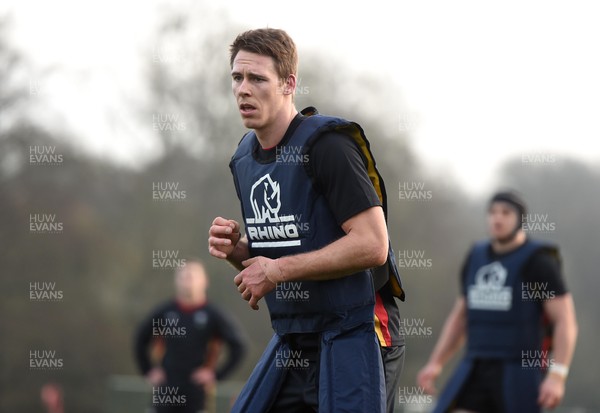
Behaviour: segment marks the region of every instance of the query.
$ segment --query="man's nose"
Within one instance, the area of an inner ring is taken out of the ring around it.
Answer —
[[[247,96],[251,94],[250,86],[248,80],[245,78],[244,78],[239,85],[238,90],[238,95]]]

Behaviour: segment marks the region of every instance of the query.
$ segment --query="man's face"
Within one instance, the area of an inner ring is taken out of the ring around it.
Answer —
[[[491,238],[499,240],[503,240],[510,237],[520,221],[519,212],[512,206],[505,202],[494,202],[490,207],[488,213],[488,228]]]
[[[204,268],[199,264],[193,262],[188,264],[177,270],[175,277],[175,287],[177,296],[187,298],[197,296],[199,291],[204,292],[207,287],[207,279]]]
[[[284,82],[280,79],[276,71],[273,58],[266,56],[240,50],[234,60],[232,70],[232,88],[245,128],[259,130],[267,128],[273,124],[277,118],[287,110],[287,106],[291,100],[289,96],[291,92]]]

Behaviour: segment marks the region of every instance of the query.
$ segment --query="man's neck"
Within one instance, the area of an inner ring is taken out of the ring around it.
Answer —
[[[527,238],[525,233],[523,230],[519,230],[515,236],[510,241],[506,242],[501,242],[497,240],[492,240],[492,243],[491,243],[493,251],[497,254],[504,254],[512,251],[516,249],[525,243]]]
[[[275,147],[283,138],[290,124],[298,112],[294,105],[290,105],[289,111],[287,110],[272,125],[259,130],[255,128],[255,133],[260,144],[263,149],[267,149]]]

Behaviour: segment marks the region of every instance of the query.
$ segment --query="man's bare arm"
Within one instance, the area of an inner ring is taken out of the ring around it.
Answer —
[[[306,280],[324,280],[338,278],[352,274],[365,269],[382,265],[387,261],[388,247],[388,233],[382,209],[378,207],[371,207],[349,219],[341,225],[346,235],[332,243],[318,250],[306,253],[284,257],[278,259],[278,266],[281,274],[272,281],[276,282]]]
[[[550,409],[555,408],[562,400],[564,396],[567,371],[561,371],[568,368],[571,362],[575,347],[578,330],[573,300],[571,294],[565,294],[547,301],[544,304],[544,310],[553,325],[553,364],[540,387],[538,402],[542,407]]]
[[[418,385],[424,388],[427,393],[432,394],[436,393],[435,384],[435,380],[448,360],[454,355],[463,344],[466,336],[466,305],[465,298],[462,296],[457,299],[453,308],[445,321],[442,331],[426,365],[421,370],[418,374],[417,379]]]
[[[544,303],[544,310],[554,328],[553,333],[553,360],[557,363],[569,366],[572,359],[575,347],[578,329],[575,312],[575,308],[571,294],[567,293],[553,299],[549,300]]]

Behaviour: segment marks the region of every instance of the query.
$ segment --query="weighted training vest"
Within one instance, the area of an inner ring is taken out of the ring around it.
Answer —
[[[558,256],[558,251],[555,246],[528,239],[522,246],[494,260],[490,254],[490,243],[486,241],[477,243],[472,250],[467,266],[467,271],[465,279],[468,329],[467,357],[478,358],[518,359],[522,357],[522,352],[540,350],[544,331],[542,323],[543,308],[541,300],[531,294],[532,284],[523,282],[522,272],[524,267],[533,254],[543,248]]]
[[[284,256],[308,252],[319,249],[342,237],[345,233],[336,222],[324,196],[314,189],[313,183],[306,170],[309,154],[310,144],[324,132],[335,131],[354,136],[358,134],[367,141],[359,125],[337,118],[318,115],[304,117],[287,143],[277,148],[276,160],[269,163],[260,163],[251,155],[259,143],[253,131],[247,133],[241,141],[230,163],[238,196],[241,202],[243,219],[248,240],[250,256],[263,256],[274,259]],[[322,281],[298,281],[281,283],[265,297],[274,330],[279,334],[321,331],[342,328],[350,328],[362,323],[373,321],[374,292],[371,271],[367,270],[337,279]],[[399,278],[395,276],[398,294],[403,294]]]

